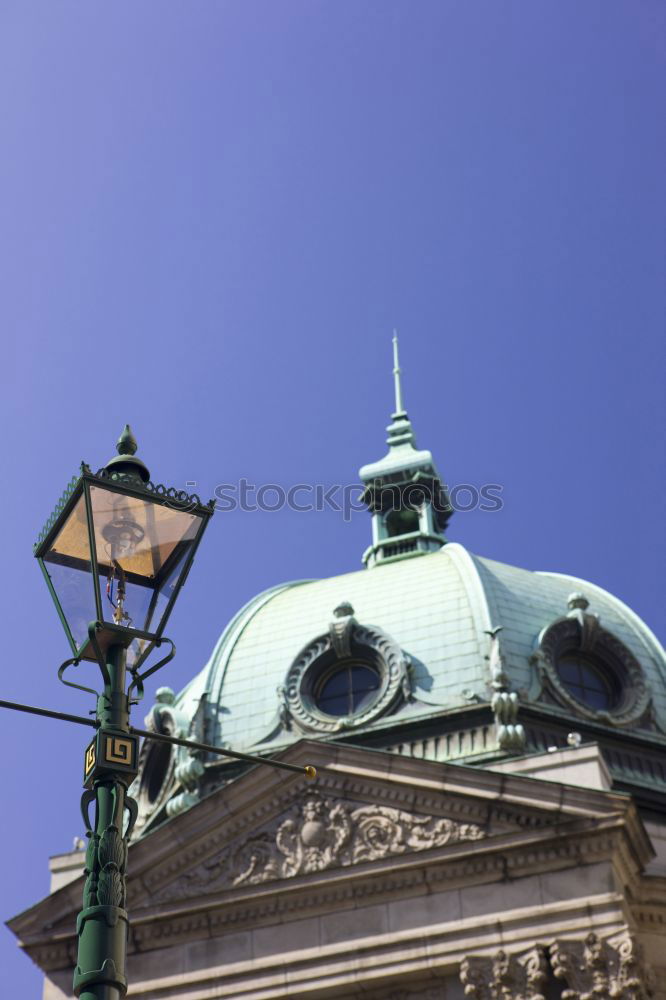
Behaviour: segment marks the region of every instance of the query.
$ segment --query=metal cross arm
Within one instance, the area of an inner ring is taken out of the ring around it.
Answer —
[[[315,767],[311,765],[298,765],[269,759],[207,744],[140,729],[133,727],[129,727],[129,735],[214,754],[303,774],[308,780],[313,780],[317,774]],[[101,728],[98,720],[8,701],[0,699],[0,708],[3,708],[74,723],[97,729]]]

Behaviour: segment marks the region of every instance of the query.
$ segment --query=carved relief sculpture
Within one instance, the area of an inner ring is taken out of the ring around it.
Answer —
[[[358,805],[327,798],[316,792],[309,791],[267,828],[254,834],[240,844],[230,844],[202,862],[154,895],[156,901],[188,898],[203,891],[210,892],[236,885],[261,883],[425,850],[463,841],[473,841],[486,837],[486,832],[476,824],[422,814],[414,814],[392,807],[369,805]]]
[[[479,839],[486,835],[476,824],[456,822],[450,819],[416,815],[395,808],[380,806],[363,806],[355,808],[310,794],[292,815],[280,823],[272,843],[263,835],[250,841],[237,852],[232,863],[233,884],[261,882],[324,870],[332,867],[345,866],[445,845],[459,841]]]
[[[460,979],[466,996],[473,1000],[545,1000],[543,992],[554,979],[562,984],[561,1000],[659,1000],[654,976],[645,964],[638,944],[630,932],[626,931],[602,941],[593,931],[585,939],[558,940],[548,949],[540,944],[528,952],[515,956],[499,950],[493,957],[468,955],[461,964]]]

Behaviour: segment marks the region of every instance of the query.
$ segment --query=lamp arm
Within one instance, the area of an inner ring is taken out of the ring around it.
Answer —
[[[64,673],[69,667],[78,665],[80,661],[76,658],[65,661],[58,670],[58,679],[65,685],[94,695],[99,698],[99,695],[97,691],[89,687],[78,684],[64,679]]]
[[[164,642],[168,642],[171,648],[168,654],[147,670],[140,674],[134,670],[131,671],[133,678],[127,693],[129,700],[135,688],[140,701],[144,693],[143,683],[146,678],[153,674],[164,666],[175,656],[176,650],[175,644],[170,639],[165,637],[156,641],[155,645],[159,646]]]

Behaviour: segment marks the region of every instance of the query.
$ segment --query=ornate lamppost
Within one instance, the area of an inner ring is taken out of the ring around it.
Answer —
[[[138,808],[126,792],[137,772],[139,737],[129,727],[129,710],[132,691],[142,692],[142,681],[174,655],[174,645],[162,634],[213,510],[213,504],[202,505],[198,497],[152,484],[147,467],[136,455],[137,444],[127,425],[117,444],[118,454],[95,474],[84,464],[79,475],[71,481],[34,548],[74,655],[58,671],[62,681],[67,668],[88,660],[98,664],[104,688],[97,698],[97,732],[85,752],[82,811],[88,834],[83,905],[77,920],[78,958],[74,976],[74,992],[84,1000],[116,1000],[126,993],[125,956],[128,928],[126,904],[126,864],[128,843]],[[141,667],[154,649],[165,643],[170,647],[169,655],[142,674]]]
[[[94,474],[85,463],[69,484],[34,547],[73,654],[58,670],[64,684],[97,695],[95,720],[1,700],[0,707],[73,722],[97,730],[84,755],[84,789],[81,806],[88,838],[82,908],[77,919],[78,954],[74,977],[74,993],[83,1000],[120,1000],[127,991],[125,963],[129,921],[126,905],[126,867],[128,846],[138,807],[127,791],[137,772],[140,737],[298,772],[311,779],[316,776],[315,768],[280,762],[130,727],[130,707],[142,697],[144,680],[172,659],[176,648],[163,632],[214,508],[214,503],[202,504],[198,496],[151,483],[147,467],[136,455],[137,444],[127,425],[117,444],[118,454]],[[65,678],[66,670],[88,661],[97,664],[102,680],[102,692]],[[169,652],[144,670],[149,656],[166,643]]]

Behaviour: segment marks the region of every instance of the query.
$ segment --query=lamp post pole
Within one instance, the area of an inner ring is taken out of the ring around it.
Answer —
[[[129,922],[126,908],[126,866],[128,843],[136,807],[127,794],[127,786],[134,776],[118,771],[109,770],[93,780],[93,789],[85,792],[82,798],[82,812],[87,820],[89,807],[94,803],[94,819],[88,822],[83,907],[77,919],[78,954],[74,977],[74,992],[82,1000],[121,1000],[127,989],[125,961]],[[129,714],[128,697],[125,692],[126,648],[117,644],[109,647],[106,655],[108,680],[97,702],[97,718],[102,739],[116,740],[120,748],[129,740]],[[127,824],[124,816],[129,806],[130,810]]]

